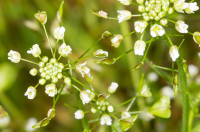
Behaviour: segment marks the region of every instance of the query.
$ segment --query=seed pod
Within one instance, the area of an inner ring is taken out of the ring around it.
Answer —
[[[35,19],[37,19],[41,24],[45,24],[47,21],[47,15],[45,11],[41,11],[43,12],[39,12],[34,15]]]
[[[144,63],[145,62],[141,62],[137,64],[133,69],[133,71],[135,71],[142,67]]]

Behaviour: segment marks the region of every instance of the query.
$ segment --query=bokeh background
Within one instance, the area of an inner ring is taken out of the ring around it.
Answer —
[[[41,11],[46,11],[48,16],[46,27],[48,32],[52,37],[52,32],[57,22],[56,17],[56,13],[62,0],[0,0],[0,104],[8,113],[11,119],[9,124],[0,130],[6,132],[21,132],[26,131],[25,128],[28,118],[36,118],[38,121],[46,117],[47,111],[52,107],[52,99],[45,94],[43,85],[38,87],[38,94],[34,100],[29,100],[24,95],[28,86],[37,84],[39,76],[33,77],[29,74],[29,70],[35,66],[24,62],[17,64],[9,62],[7,54],[10,49],[20,52],[23,58],[38,61],[26,52],[33,44],[39,44],[42,50],[42,55],[49,55],[50,51],[48,47],[46,38],[41,26],[34,18],[34,13]],[[90,11],[94,9],[107,11],[110,16],[117,17],[117,10],[124,8],[115,0],[65,0],[62,24],[66,29],[65,36],[66,43],[72,47],[73,53],[70,57],[73,61],[77,58],[107,30],[115,34],[121,33],[122,28],[117,21],[101,19],[95,16]],[[110,102],[114,106],[132,97],[136,94],[136,87],[139,81],[137,77],[134,77],[131,69],[142,59],[131,52],[128,57],[124,57],[111,66],[95,64],[92,57],[88,59],[88,64],[94,77],[93,84],[94,89],[99,93],[107,93],[107,88],[112,81],[118,82],[120,87],[117,92],[110,97]],[[182,103],[180,93],[172,101],[171,107],[172,111],[172,118],[166,119],[156,118],[148,121],[148,117],[140,117],[129,132],[179,132],[181,128],[181,107]],[[56,116],[47,127],[35,130],[37,132],[82,132],[81,121],[73,119],[75,110],[64,106],[64,102],[76,106],[78,101],[72,93],[61,97],[56,107]],[[198,54],[199,50],[199,46],[194,42],[191,35],[184,35],[185,40],[180,50],[180,54],[186,59],[188,64],[197,66],[191,70],[196,74],[188,81],[189,85],[189,91],[200,97],[200,78],[198,75],[198,70],[200,63]],[[171,86],[169,82],[160,76],[158,79],[152,80],[153,76],[147,76],[153,71],[146,63],[140,71],[139,69],[138,75],[145,74],[145,78],[151,90],[153,97],[145,99],[139,99],[134,105],[132,110],[142,110],[147,108],[163,94],[162,90],[164,86]],[[148,55],[149,59],[155,63],[162,66],[171,67],[171,61],[168,54],[168,49],[164,41],[158,40],[152,46]],[[123,42],[118,50],[111,46],[110,39],[105,39],[99,42],[97,45],[89,54],[100,48],[108,51],[111,58],[116,57],[123,53],[132,46],[137,39],[138,35],[131,35],[132,45],[128,46]],[[195,14],[189,15],[185,14],[179,15],[173,15],[172,19],[176,20],[183,19],[189,26],[189,32],[200,31],[200,13],[198,10]],[[197,115],[194,119],[192,132],[200,132],[200,116],[197,111]],[[98,127],[94,131],[101,132],[112,131],[109,127],[104,126]],[[172,37],[173,42],[178,45],[182,41],[183,37]],[[136,6],[128,6],[127,9],[134,13],[136,10]],[[177,33],[174,29],[169,27],[166,32],[173,34]],[[133,23],[129,23],[130,31],[134,30]],[[83,81],[79,74],[76,74],[77,78]],[[148,36],[144,39],[148,40]],[[134,61],[131,61],[131,56]]]

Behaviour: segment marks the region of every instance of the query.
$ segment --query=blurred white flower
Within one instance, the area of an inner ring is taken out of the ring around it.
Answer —
[[[31,127],[37,123],[37,119],[35,118],[29,118],[26,123],[25,128],[26,132],[32,132],[36,130],[37,129],[33,128]]]
[[[131,0],[118,0],[121,4],[126,5],[130,5],[131,4]]]
[[[0,128],[3,128],[7,126],[10,122],[10,117],[9,116],[5,116],[5,117],[0,118]]]
[[[36,95],[37,90],[35,90],[37,89],[32,86],[31,86],[29,87],[28,88],[24,95],[28,97],[28,99],[34,99]]]
[[[50,84],[46,85],[45,89],[45,93],[49,95],[50,97],[54,97],[57,93],[57,89],[55,84]]]
[[[107,124],[105,125],[111,125],[112,124],[112,120],[108,114],[104,114],[101,118],[100,120],[102,121],[100,121],[101,125]]]
[[[127,111],[122,111],[121,115],[121,119],[126,119],[131,117],[131,114]]]
[[[185,0],[175,0],[174,3],[174,8],[177,12],[184,13],[183,9],[184,10],[187,6],[187,3],[185,3]]]
[[[151,27],[150,32],[150,33],[152,37],[163,36],[165,34],[165,30],[164,29],[161,25],[155,24]]]
[[[171,57],[173,61],[177,61],[176,60],[179,56],[179,52],[177,46],[173,45],[175,46],[171,46],[169,51],[170,57]]]
[[[107,18],[108,16],[107,17],[107,12],[106,12],[102,10],[98,12],[99,16],[103,18]]]
[[[187,31],[188,28],[188,26],[187,23],[186,25],[184,21],[180,20],[176,22],[175,27],[178,32],[183,33],[188,33],[188,29]]]
[[[107,108],[108,112],[113,112],[114,110],[113,106],[109,105]]]
[[[142,55],[140,56],[144,55],[145,48],[146,46],[145,41],[141,40],[137,40],[135,43],[134,48],[135,55]]]
[[[197,2],[192,2],[194,3],[187,3],[187,7],[185,8],[185,12],[189,14],[194,13],[195,10],[196,12],[199,8],[197,4]]]
[[[192,64],[191,63],[188,67],[189,73],[192,78],[196,76],[197,75],[199,71],[198,67]]]
[[[83,104],[87,104],[88,103],[95,97],[94,93],[89,90],[84,90],[86,91],[81,91],[80,94],[80,99],[81,99]]]
[[[84,117],[84,112],[82,110],[78,110],[73,114],[75,114],[75,118],[78,119],[83,119]]]
[[[175,98],[174,97],[174,93],[173,89],[169,86],[164,86],[161,90],[161,92],[163,96],[167,96],[171,99]]]
[[[153,82],[157,81],[159,77],[157,76],[159,75],[154,72],[150,72],[149,74],[148,72],[147,79],[152,82]]]
[[[104,50],[100,49],[96,51],[95,51],[93,55],[96,57],[102,58],[107,57],[108,57],[108,52],[106,51],[102,51]]]
[[[31,47],[33,48],[29,48],[31,49],[26,52],[29,54],[31,54],[35,57],[39,57],[41,53],[41,50],[38,44],[35,44]]]
[[[10,51],[8,54],[9,57],[7,58],[12,61],[10,62],[19,63],[20,62],[21,56],[19,53],[20,52],[18,52],[11,50]]]
[[[108,86],[108,91],[109,93],[113,93],[117,90],[118,86],[118,83],[114,82],[113,81],[109,87]]]
[[[65,31],[65,28],[63,27],[57,27],[54,31],[54,37],[58,40],[63,39]]]
[[[148,25],[147,21],[143,20],[139,20],[141,21],[137,21],[134,23],[135,29],[136,32],[143,33],[143,32],[147,26]]]
[[[89,74],[90,72],[90,70],[86,65],[87,62],[85,62],[76,66],[76,70],[80,73],[81,73],[82,77],[84,77],[84,76]]]
[[[129,20],[131,17],[131,12],[127,10],[118,10],[117,13],[118,11],[118,15],[119,23],[120,23],[124,21]]]
[[[114,36],[111,40],[112,46],[115,46],[113,47],[118,48],[120,44],[120,43],[123,39],[123,36],[119,34],[115,35]]]
[[[61,56],[65,57],[69,55],[67,54],[70,54],[72,50],[70,46],[65,44],[64,42],[59,48],[58,52]]]
[[[154,117],[153,115],[147,112],[145,112],[140,114],[139,113],[139,118],[143,120],[148,121],[152,120]]]

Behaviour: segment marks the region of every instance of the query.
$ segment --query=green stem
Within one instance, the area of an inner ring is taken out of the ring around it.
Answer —
[[[54,59],[56,56],[56,54],[58,43],[59,40],[57,38],[57,40],[54,52]]]
[[[27,62],[38,65],[39,64],[32,61],[25,59],[21,58],[21,60]]]
[[[188,132],[188,128],[189,112],[189,101],[188,94],[185,94],[185,92],[182,92],[182,100],[183,98],[182,107],[183,111],[182,114],[182,132]],[[179,84],[180,88],[184,91],[187,91],[187,81],[186,76],[184,71],[183,66],[182,58],[180,56],[177,60],[177,61],[179,76],[180,86]]]
[[[48,34],[46,30],[46,28],[44,24],[42,24],[43,28],[45,32],[46,38],[47,36],[48,43],[50,47],[51,51],[53,57],[55,58],[55,55],[54,57],[52,46],[48,36]]]

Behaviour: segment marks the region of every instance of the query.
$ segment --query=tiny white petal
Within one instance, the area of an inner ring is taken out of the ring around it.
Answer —
[[[37,90],[36,92],[36,90],[37,89],[32,86],[28,87],[28,88],[24,95],[28,97],[28,99],[34,99],[36,95]]]
[[[63,39],[65,31],[65,28],[63,27],[57,27],[54,31],[54,37],[58,40]]]
[[[69,55],[67,54],[70,54],[72,50],[70,46],[65,44],[64,42],[59,48],[58,52],[61,56],[65,57]]]
[[[144,41],[142,40],[138,40],[135,42],[134,49],[135,55],[142,55],[140,56],[144,55],[144,53],[146,45]]]
[[[112,124],[112,120],[108,114],[105,114],[101,117],[100,122],[101,125],[107,124],[105,125],[111,125]]]
[[[184,21],[180,20],[176,22],[175,27],[178,32],[183,33],[188,33],[188,29],[187,31],[188,28],[188,26],[187,23],[186,25]]]
[[[29,54],[31,54],[35,57],[39,57],[41,53],[41,49],[40,49],[38,44],[35,44],[31,47],[33,48],[29,48],[31,49],[26,52]]]
[[[50,97],[54,97],[57,93],[57,89],[55,84],[50,84],[46,85],[45,89],[45,93],[49,95]]]
[[[150,33],[152,37],[163,36],[165,34],[165,30],[164,29],[161,25],[155,24],[151,27],[150,32]]]
[[[174,62],[175,60],[176,62],[176,60],[179,56],[179,52],[177,46],[171,46],[169,52],[170,56]]]
[[[21,56],[18,52],[11,50],[10,51],[8,54],[8,59],[12,61],[10,62],[19,63],[20,62]]]
[[[122,22],[128,20],[131,18],[131,12],[127,10],[121,10],[116,12],[118,12],[118,18],[120,24]]]
[[[84,112],[82,110],[78,110],[73,114],[75,114],[75,118],[78,119],[83,119],[84,117]]]
[[[86,76],[84,75],[89,75],[90,71],[90,70],[86,65],[87,62],[85,62],[76,66],[76,70],[80,73],[81,73],[82,77]]]
[[[108,91],[109,93],[113,93],[117,90],[118,86],[118,83],[114,82],[113,81],[109,87],[108,86]]]

